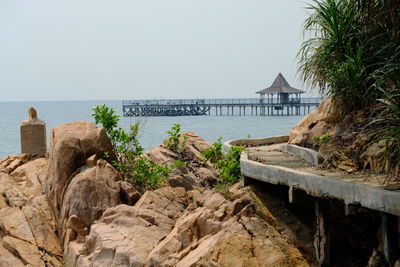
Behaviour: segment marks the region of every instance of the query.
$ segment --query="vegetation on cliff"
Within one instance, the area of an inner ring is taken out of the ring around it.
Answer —
[[[346,117],[353,116],[358,112],[358,117],[353,120],[362,131],[369,131],[369,135],[376,140],[386,140],[386,159],[389,172],[394,176],[399,177],[400,147],[400,21],[400,2],[396,0],[315,0],[309,7],[312,13],[304,24],[305,33],[309,33],[310,38],[303,43],[299,52],[300,70],[303,79],[315,87],[319,88],[322,93],[332,98],[331,120],[335,123],[346,121]]]
[[[138,139],[139,123],[130,126],[130,132],[127,132],[118,126],[119,119],[119,115],[116,115],[114,110],[103,104],[103,105],[93,107],[94,114],[92,114],[96,123],[100,123],[104,127],[112,142],[117,159],[111,161],[114,167],[121,173],[125,180],[134,185],[139,191],[144,192],[144,191],[157,188],[160,183],[169,175],[171,171],[169,167],[159,165],[143,157],[143,148],[140,144]],[[111,155],[103,155],[108,159]]]
[[[203,156],[212,163],[214,164],[214,166],[218,171],[218,176],[220,180],[220,183],[225,184],[233,184],[237,182],[241,178],[240,159],[241,152],[243,151],[243,148],[239,146],[232,146],[230,150],[225,154],[222,153],[222,138],[220,137],[217,142],[214,142],[212,147],[205,150],[202,153]]]
[[[100,123],[104,127],[112,142],[115,152],[116,160],[113,155],[104,155],[122,175],[125,181],[129,182],[133,185],[141,192],[157,188],[176,168],[188,168],[191,162],[185,150],[188,140],[188,136],[181,133],[181,124],[174,124],[168,132],[167,130],[168,137],[163,144],[165,148],[175,153],[177,158],[170,166],[162,164],[158,164],[150,160],[143,155],[144,148],[140,145],[138,138],[139,124],[131,125],[129,133],[118,126],[119,117],[112,108],[110,108],[105,105],[100,105],[93,108],[94,113],[92,114],[96,123]],[[225,154],[222,153],[221,137],[212,147],[206,149],[201,153],[205,160],[209,160],[217,171],[220,184],[233,184],[239,180],[241,176],[240,167],[240,154],[243,148],[234,146]]]

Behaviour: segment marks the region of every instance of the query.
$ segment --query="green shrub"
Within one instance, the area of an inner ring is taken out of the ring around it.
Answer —
[[[124,179],[134,185],[136,189],[142,192],[153,189],[160,185],[170,173],[171,169],[167,166],[162,166],[150,161],[143,157],[143,148],[138,140],[139,124],[131,125],[128,133],[123,129],[118,127],[119,117],[112,108],[109,108],[104,104],[93,108],[94,113],[91,115],[94,117],[97,124],[101,124],[105,129],[112,142],[117,159],[116,160],[110,159],[109,153],[105,153],[103,157],[111,161],[112,165],[120,172]]]
[[[172,167],[171,165],[172,169],[178,168],[182,168],[186,169],[188,164],[187,163],[187,162],[179,160],[175,160],[172,165]]]
[[[181,130],[181,125],[179,124],[174,124],[171,129],[172,130],[167,131],[168,137],[164,142],[164,144],[167,148],[171,150],[171,151],[178,152],[179,146],[181,145],[180,142],[182,137]],[[187,136],[184,136],[184,141],[182,145],[184,147],[187,141]]]
[[[123,173],[124,173],[125,181],[129,182],[134,185],[139,191],[144,192],[147,190],[152,190],[157,188],[165,179],[171,173],[171,169],[167,166],[162,166],[155,163],[149,160],[142,156],[138,156],[133,160],[122,163],[120,162],[116,163],[117,169]]]
[[[389,174],[396,180],[400,180],[400,94],[394,90],[389,91],[384,91],[385,98],[379,99],[383,104],[383,109],[381,113],[381,117],[375,119],[369,124],[376,124],[380,126],[378,132],[378,137],[386,141],[386,146],[385,157],[388,164]]]
[[[232,146],[230,150],[225,154],[222,153],[222,137],[220,137],[217,142],[214,142],[212,147],[207,149],[202,152],[202,156],[207,160],[213,163],[218,172],[218,176],[220,184],[233,184],[237,182],[241,176],[240,161],[240,156],[243,148],[239,146]]]
[[[116,115],[114,110],[113,109],[108,107],[104,104],[101,105],[97,106],[96,106],[92,108],[93,111],[92,116],[94,117],[96,124],[98,123],[102,124],[106,131],[110,136],[110,137],[115,138],[112,134],[115,128],[117,128],[119,120],[119,115]]]
[[[221,160],[223,156],[222,151],[222,137],[219,137],[217,141],[218,142],[214,142],[212,147],[209,148],[202,151],[201,153],[203,157],[204,157],[212,163],[214,164]]]
[[[325,134],[321,136],[317,136],[313,138],[314,142],[319,143],[326,143],[331,139],[332,135],[330,133],[326,133],[328,134]]]
[[[243,148],[239,146],[232,146],[230,150],[224,155],[222,159],[217,162],[216,165],[219,170],[219,171],[218,175],[222,182],[228,184],[233,184],[237,182],[240,178],[241,176],[240,159],[241,153],[243,150]]]
[[[387,141],[386,153],[390,172],[399,173],[400,155],[399,143],[400,131],[399,123],[400,89],[400,18],[399,14],[400,6],[399,0],[314,0],[309,9],[313,12],[304,23],[304,31],[310,34],[310,38],[303,43],[298,54],[300,65],[299,71],[304,81],[308,82],[314,87],[318,87],[322,93],[332,98],[333,107],[331,116],[338,121],[351,112],[360,110],[369,116],[379,109],[381,101],[385,107],[373,124],[378,137]]]
[[[303,43],[298,54],[300,62],[300,72],[304,80],[309,82],[312,86],[320,88],[321,92],[331,97],[334,105],[333,114],[340,118],[355,110],[368,108],[371,104],[376,103],[376,99],[382,97],[381,91],[377,90],[375,84],[380,83],[387,84],[388,78],[375,74],[387,72],[387,67],[399,63],[400,23],[398,14],[399,10],[399,0],[367,0],[363,1],[353,0],[314,0],[308,9],[313,12],[304,23],[304,31],[310,34],[310,38]]]

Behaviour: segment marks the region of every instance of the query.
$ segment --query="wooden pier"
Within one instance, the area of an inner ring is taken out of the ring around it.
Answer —
[[[279,73],[270,87],[264,89],[257,92],[261,98],[233,99],[181,99],[159,100],[137,100],[123,101],[123,117],[146,116],[199,116],[204,115],[227,116],[231,115],[244,116],[248,115],[255,116],[296,115],[304,115],[309,113],[313,108],[317,107],[323,98],[301,98],[301,94],[305,93],[304,91],[291,87],[281,73]]]
[[[150,116],[201,116],[210,115],[221,116],[278,116],[303,115],[307,114],[321,102],[322,98],[282,99],[270,99],[249,98],[245,99],[182,99],[160,100],[135,100],[123,101],[123,117]]]

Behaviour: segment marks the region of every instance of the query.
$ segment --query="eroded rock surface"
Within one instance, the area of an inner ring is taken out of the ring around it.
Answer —
[[[305,116],[303,118],[290,132],[289,143],[308,147],[313,143],[315,143],[313,139],[315,137],[319,137],[332,131],[331,126],[328,122],[329,118],[329,114],[331,106],[331,100],[332,99],[328,98],[323,100],[320,104],[317,109]]]
[[[63,262],[62,258],[63,252],[56,234],[54,220],[51,209],[49,205],[46,197],[43,193],[42,186],[47,169],[47,165],[48,161],[44,158],[40,158],[29,162],[30,157],[26,155],[18,155],[13,157],[8,157],[0,161],[1,168],[0,176],[0,266],[62,266]]]
[[[201,152],[212,146],[193,132],[183,132],[180,142],[177,153],[168,149],[163,145],[152,149],[145,154],[148,159],[161,165],[167,165],[172,166],[175,161],[181,161],[187,164],[186,168],[175,168],[172,175],[167,180],[170,186],[175,187],[183,187],[186,189],[193,189],[193,186],[204,186],[209,188],[216,184],[217,180],[217,174],[215,170],[209,162],[205,161],[204,157],[201,156]]]
[[[119,205],[106,211],[98,222],[92,225],[90,233],[83,243],[71,242],[68,248],[66,260],[67,266],[218,266],[309,266],[306,261],[298,250],[287,242],[275,228],[259,216],[255,210],[254,203],[250,196],[243,191],[238,199],[232,201],[220,194],[210,190],[196,189],[187,191],[182,187],[165,187],[152,192],[146,192],[134,206]]]
[[[49,165],[45,185],[47,195],[52,206],[56,221],[57,233],[65,247],[71,241],[84,238],[94,221],[100,218],[103,212],[108,208],[123,203],[133,204],[138,198],[138,194],[132,186],[123,182],[121,176],[109,163],[102,159],[104,152],[113,155],[112,145],[104,129],[89,122],[81,121],[58,126],[51,130],[51,149],[49,155]]]

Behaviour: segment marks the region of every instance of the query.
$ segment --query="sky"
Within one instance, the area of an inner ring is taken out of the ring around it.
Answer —
[[[66,0],[62,1],[46,0],[0,0],[0,101],[100,100],[192,98],[246,98],[257,97],[255,92],[270,86],[280,71],[292,86],[310,92],[296,74],[298,66],[296,55],[303,39],[302,25],[307,16],[306,1],[288,0],[141,0]]]

